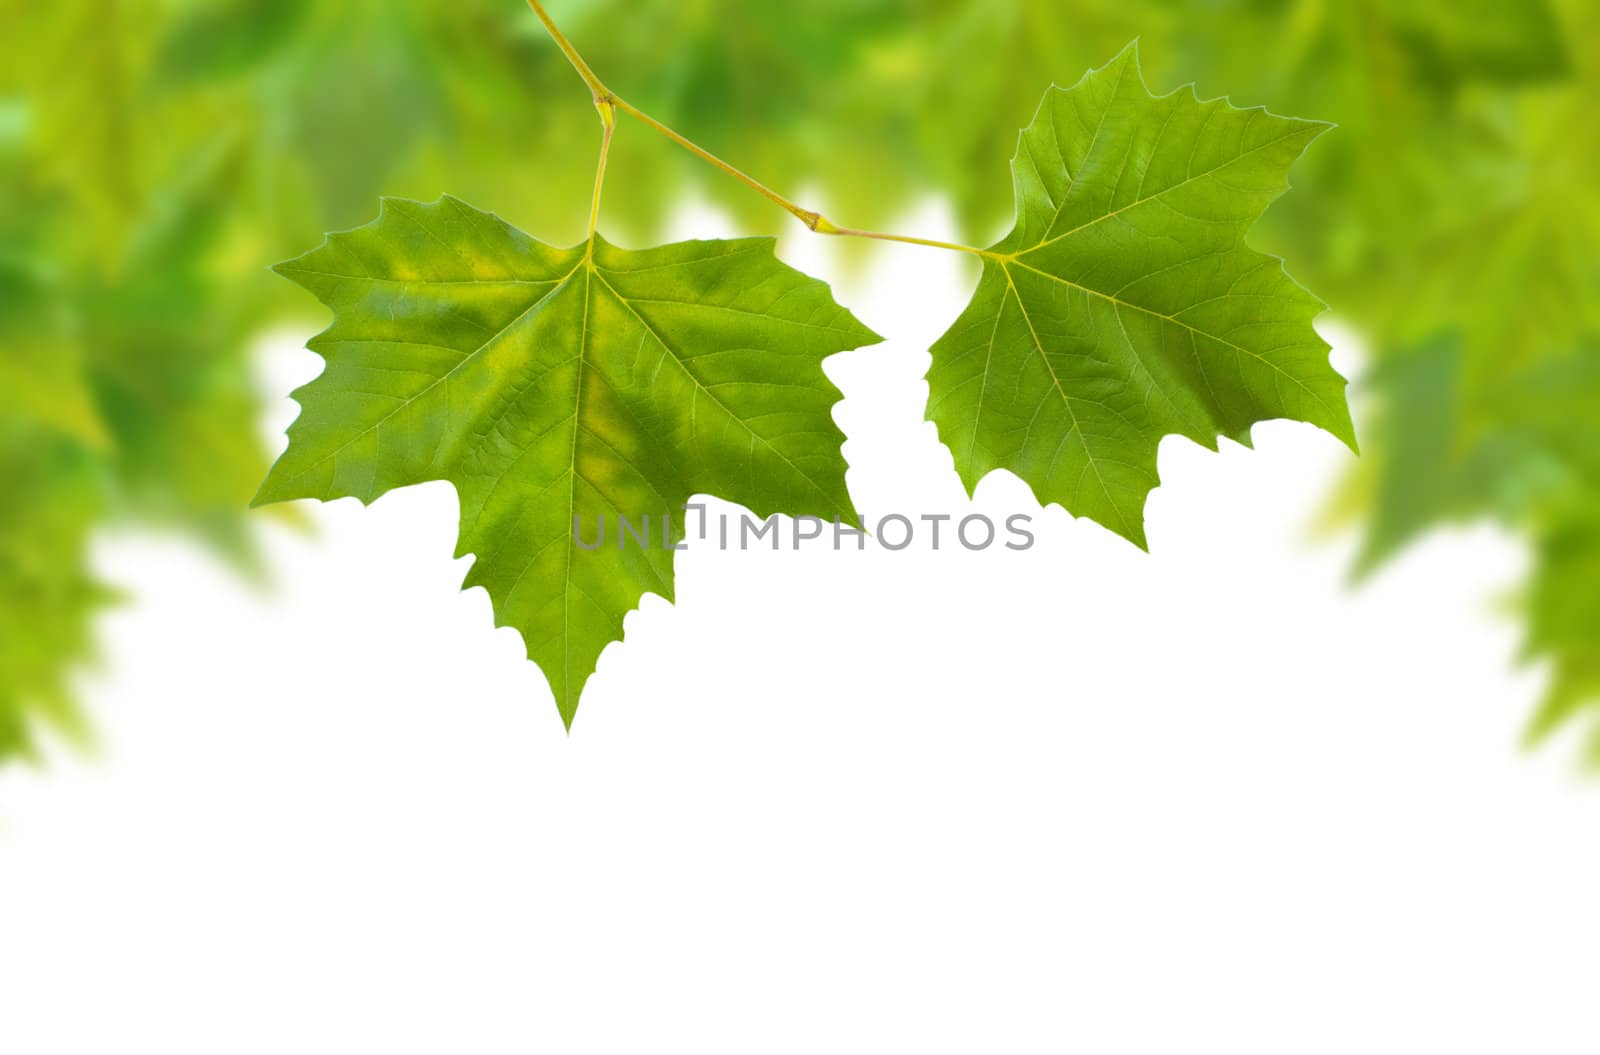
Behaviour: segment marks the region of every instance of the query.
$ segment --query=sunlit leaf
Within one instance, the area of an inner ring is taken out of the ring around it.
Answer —
[[[453,482],[462,505],[459,552],[477,556],[466,584],[487,588],[499,623],[515,627],[549,680],[563,719],[570,723],[603,647],[622,636],[623,617],[647,591],[672,599],[672,549],[663,543],[683,537],[682,506],[698,492],[724,497],[764,516],[781,511],[855,523],[831,408],[839,394],[819,368],[823,358],[879,339],[833,302],[826,286],[778,262],[770,239],[686,242],[633,252],[596,238],[567,250],[550,247],[453,198],[430,204],[390,199],[372,225],[329,237],[323,246],[278,268],[334,310],[334,324],[309,345],[327,360],[326,372],[295,395],[304,409],[257,500],[375,498],[391,489],[430,480]],[[656,533],[653,546],[623,540],[619,518]],[[583,523],[591,540],[609,524],[610,538],[593,551],[575,544]]]
[[[1244,245],[1245,230],[1285,188],[1287,168],[1327,126],[1199,99],[1187,89],[1156,97],[1145,86],[1132,47],[1069,90],[1051,89],[1023,137],[1012,165],[1017,203],[1017,225],[987,258],[973,302],[933,349],[929,408],[969,490],[991,469],[1009,468],[1030,484],[1042,501],[1058,503],[1144,545],[1143,506],[1156,482],[1156,453],[1161,438],[1177,433],[1214,448],[1219,435],[1247,443],[1253,423],[1274,417],[1316,423],[1353,446],[1355,437],[1344,399],[1345,382],[1328,364],[1328,348],[1311,325],[1323,305],[1286,275],[1280,262]]]

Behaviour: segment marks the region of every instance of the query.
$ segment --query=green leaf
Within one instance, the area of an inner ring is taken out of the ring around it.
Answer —
[[[1400,0],[1391,4],[1388,15],[1397,33],[1416,49],[1419,59],[1438,79],[1450,83],[1474,78],[1511,83],[1559,78],[1570,72],[1570,61],[1561,37],[1561,28],[1547,0],[1520,0],[1516,4],[1497,0]]]
[[[18,423],[31,427],[25,432],[17,429],[9,439],[21,436],[35,442],[32,428],[40,428],[97,450],[105,450],[111,443],[93,397],[80,351],[62,323],[61,293],[41,278],[34,260],[25,259],[8,260],[0,254],[0,423]]]
[[[1009,203],[993,192],[993,162],[1016,147],[1016,129],[1037,111],[1039,85],[1069,83],[1137,36],[1155,56],[1175,54],[1178,49],[1160,46],[1176,34],[1174,6],[1162,1],[1131,3],[1126,0],[1096,0],[1000,2],[993,0],[944,0],[906,19],[901,51],[885,66],[894,76],[879,84],[862,76],[849,84],[877,102],[868,119],[884,129],[864,128],[858,136],[864,143],[911,122],[920,170],[937,174],[931,189],[951,196],[965,233],[988,240],[1010,220]],[[1199,35],[1191,28],[1185,37],[1191,41]]]
[[[89,567],[89,536],[101,512],[96,470],[85,449],[65,438],[0,416],[0,536],[0,652],[0,762],[35,755],[39,733],[47,729],[81,741],[87,732],[68,683],[69,667],[90,657],[92,614],[112,599],[112,593],[96,581]]]
[[[1484,491],[1485,479],[1500,469],[1491,451],[1471,444],[1462,431],[1462,342],[1454,335],[1440,335],[1433,340],[1385,356],[1362,382],[1384,408],[1368,426],[1369,451],[1353,472],[1340,503],[1368,513],[1368,521],[1353,573],[1357,580],[1368,575],[1423,532],[1440,522],[1476,514],[1476,497]],[[1401,413],[1389,412],[1392,407],[1404,407]]]
[[[1600,581],[1600,506],[1589,492],[1554,514],[1536,531],[1535,564],[1526,599],[1529,627],[1525,650],[1530,657],[1545,659],[1550,663],[1550,683],[1540,709],[1529,728],[1529,742],[1539,743],[1561,727],[1588,717],[1587,762],[1600,768],[1600,633],[1600,591],[1594,588]]]
[[[1417,347],[1387,354],[1365,380],[1381,407],[1370,428],[1374,450],[1347,485],[1347,494],[1369,517],[1356,575],[1367,575],[1439,523],[1491,516],[1516,529],[1537,525],[1547,507],[1566,503],[1571,495],[1600,490],[1600,343],[1582,344],[1577,352],[1502,376],[1492,398],[1471,399],[1465,381],[1465,345],[1458,335],[1442,335]]]
[[[778,262],[771,239],[682,242],[642,251],[622,250],[597,237],[567,250],[550,247],[449,196],[431,204],[386,198],[378,219],[277,268],[334,310],[334,323],[308,345],[326,359],[326,372],[295,394],[304,409],[256,501],[353,496],[367,503],[392,488],[444,479],[456,486],[461,510],[460,554],[477,554],[465,585],[487,588],[500,625],[515,626],[550,682],[563,718],[570,726],[583,686],[607,643],[622,638],[624,616],[647,591],[673,598],[672,550],[663,546],[661,517],[672,517],[671,539],[682,538],[682,506],[699,493],[739,502],[761,516],[782,512],[855,522],[831,409],[839,394],[819,368],[824,357],[879,340],[832,299],[826,285]],[[652,546],[619,545],[619,516],[638,526],[650,516]],[[576,523],[591,543],[604,520],[606,544],[592,551],[574,545]]]
[[[1593,496],[1600,485],[1582,471],[1585,403],[1560,384],[1528,387],[1526,411],[1509,416],[1508,395],[1597,331],[1600,127],[1591,117],[1600,80],[1600,7],[1591,0],[1400,0],[1372,5],[1303,0],[938,0],[827,0],[801,8],[722,1],[567,0],[556,13],[623,96],[783,190],[806,187],[837,220],[888,229],[925,193],[949,199],[968,239],[989,240],[1008,204],[986,175],[1038,99],[1029,85],[1064,83],[1138,33],[1160,84],[1191,80],[1340,124],[1295,170],[1297,189],[1251,230],[1253,245],[1290,254],[1294,267],[1373,347],[1380,416],[1363,429],[1362,516],[1387,548],[1441,521],[1490,514],[1533,532],[1540,522],[1527,513],[1576,476]],[[99,524],[158,521],[225,541],[243,532],[238,510],[261,478],[248,352],[253,335],[300,323],[298,299],[261,270],[329,227],[361,221],[380,192],[430,199],[447,186],[484,205],[512,209],[546,233],[576,240],[585,218],[569,204],[591,189],[594,108],[521,0],[429,0],[318,5],[301,0],[93,0],[68,4],[0,1],[0,268],[19,262],[52,285],[51,324],[0,333],[0,426],[0,459],[27,457],[44,434],[94,450]],[[658,227],[690,185],[743,222],[767,224],[769,204],[662,141],[624,133],[613,146],[611,172],[649,172],[651,192],[611,196],[607,216],[637,238]],[[1410,358],[1437,339],[1458,340],[1446,408],[1425,375],[1445,362]],[[211,220],[163,202],[190,197],[199,158],[232,156],[202,191]],[[1529,443],[1522,419],[1543,421],[1558,442]],[[530,143],[540,156],[540,195],[526,193]],[[17,542],[51,554],[58,542],[36,531]],[[148,245],[163,225],[188,245]],[[11,286],[0,290],[0,312],[21,303]]]
[[[92,396],[84,382],[81,366],[72,346],[45,341],[27,342],[0,341],[0,417],[44,426],[89,446],[104,449],[109,441]]]
[[[249,72],[291,42],[310,5],[308,0],[216,0],[198,4],[177,14],[163,38],[155,65],[158,76],[176,87]]]
[[[1050,89],[1013,162],[1017,225],[989,252],[974,300],[932,350],[929,417],[938,425],[969,491],[993,468],[1014,470],[1043,502],[1057,502],[1144,546],[1143,506],[1157,483],[1156,450],[1163,436],[1178,433],[1214,449],[1219,435],[1247,444],[1253,422],[1286,417],[1319,425],[1354,447],[1354,434],[1344,396],[1345,382],[1328,364],[1328,347],[1311,326],[1323,304],[1288,277],[1280,261],[1245,246],[1245,230],[1286,186],[1286,170],[1326,125],[1200,99],[1190,90],[1154,97],[1144,84],[1132,45],[1070,90]]]

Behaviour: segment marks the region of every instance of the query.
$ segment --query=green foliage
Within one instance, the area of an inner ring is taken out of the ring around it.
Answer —
[[[256,502],[353,496],[367,502],[393,488],[441,478],[456,485],[463,515],[459,551],[478,557],[466,584],[486,586],[501,624],[515,626],[550,681],[568,726],[603,647],[622,636],[623,617],[649,589],[671,598],[671,512],[699,491],[730,498],[767,515],[782,511],[854,523],[820,358],[878,339],[834,303],[822,285],[776,263],[769,241],[683,243],[641,252],[619,251],[594,233],[618,113],[655,123],[603,84],[538,4],[533,6],[590,91],[604,128],[587,240],[559,252],[448,196],[431,206],[389,198],[378,220],[278,268],[335,310],[335,325],[312,342],[328,369],[298,395],[305,411]],[[992,251],[843,228],[772,191],[660,125],[655,129],[821,233],[904,240],[983,256],[986,270],[974,304],[935,351],[935,417],[957,433],[958,464],[971,487],[988,468],[1015,466],[1041,493],[1144,544],[1142,505],[1155,482],[1156,445],[1173,431],[1214,447],[1218,434],[1246,441],[1253,422],[1278,415],[1318,422],[1355,445],[1343,389],[1310,322],[1322,305],[1286,276],[1279,261],[1243,247],[1245,229],[1284,188],[1287,168],[1326,126],[1174,94],[1152,97],[1130,47],[1071,91],[1051,91],[1015,162],[1018,226]],[[585,518],[598,528],[593,550],[580,543]],[[661,510],[656,549],[648,546],[651,511]],[[642,523],[645,535],[630,548],[623,530]],[[603,545],[607,521],[616,534],[614,551]]]
[[[0,439],[0,476],[7,484],[0,492],[0,623],[5,627],[0,646],[0,759],[31,754],[37,729],[47,727],[80,738],[84,730],[67,683],[70,666],[91,655],[90,615],[113,596],[90,573],[85,554],[88,534],[101,510],[92,467],[81,448],[48,430],[6,428]]]
[[[1555,512],[1541,524],[1536,541],[1537,567],[1525,601],[1530,615],[1527,649],[1529,656],[1547,656],[1553,659],[1553,676],[1544,701],[1530,728],[1530,740],[1536,743],[1591,708],[1600,689],[1600,637],[1594,630],[1600,623],[1600,592],[1592,588],[1600,578],[1600,504],[1580,502]],[[1600,726],[1590,723],[1586,756],[1590,763],[1600,767]]]
[[[1593,615],[1558,598],[1600,595],[1600,572],[1573,555],[1597,496],[1587,388],[1552,380],[1596,344],[1600,231],[1600,6],[1588,0],[1330,2],[1319,0],[841,0],[793,6],[715,0],[568,0],[553,11],[623,94],[747,170],[818,192],[839,218],[888,228],[915,194],[949,194],[971,241],[988,242],[1009,222],[1001,165],[1045,84],[1067,82],[1138,36],[1151,78],[1338,124],[1296,167],[1296,187],[1252,228],[1252,244],[1293,257],[1294,270],[1369,340],[1372,419],[1344,507],[1362,523],[1372,566],[1440,522],[1493,517],[1529,537],[1536,564],[1525,598],[1530,650],[1561,670],[1592,670]],[[77,513],[40,519],[9,512],[0,530],[11,567],[48,568],[56,587],[9,591],[5,619],[2,654],[0,701],[29,696],[40,672],[81,652],[90,602],[54,605],[67,632],[25,636],[11,627],[50,621],[25,598],[94,598],[83,545],[95,526],[155,518],[248,555],[242,508],[266,462],[257,439],[248,355],[253,334],[302,317],[303,306],[261,266],[365,217],[381,192],[432,200],[447,188],[565,242],[584,235],[577,209],[592,176],[593,111],[533,17],[518,1],[102,0],[48,4],[0,0],[0,315],[28,322],[0,325],[0,484],[19,497],[49,478],[48,500]],[[619,137],[613,166],[648,166],[654,193],[614,197],[607,215],[635,237],[649,238],[681,188],[691,183],[761,232],[777,222],[766,203],[643,136]],[[1600,717],[1595,678],[1561,677],[1563,701],[1544,720]]]
[[[1279,261],[1244,246],[1244,231],[1285,187],[1288,167],[1327,126],[1199,99],[1190,90],[1152,97],[1132,46],[1070,90],[1051,89],[1023,135],[1013,164],[1017,226],[988,253],[974,301],[933,349],[929,408],[969,489],[992,468],[1011,468],[1038,494],[1144,545],[1143,508],[1157,482],[1156,451],[1163,436],[1178,433],[1214,449],[1219,435],[1247,443],[1252,424],[1273,417],[1318,423],[1354,447],[1354,434],[1344,397],[1345,381],[1328,366],[1328,348],[1311,325],[1323,305],[1288,277]]]
[[[643,251],[620,250],[597,236],[571,249],[556,250],[451,197],[430,205],[389,198],[377,220],[277,268],[334,310],[334,324],[309,345],[327,360],[325,373],[296,394],[304,409],[256,501],[353,496],[367,502],[396,487],[437,479],[455,484],[462,508],[459,553],[477,555],[466,585],[487,588],[500,625],[515,626],[552,685],[562,717],[570,726],[582,688],[606,644],[623,636],[623,618],[648,590],[672,599],[672,543],[682,539],[683,506],[702,492],[736,501],[762,516],[785,511],[855,524],[831,409],[839,394],[820,371],[823,357],[879,340],[833,301],[825,285],[778,262],[770,239],[683,242]],[[643,530],[649,546],[623,537],[622,519]],[[575,537],[601,540],[593,552],[574,545]]]

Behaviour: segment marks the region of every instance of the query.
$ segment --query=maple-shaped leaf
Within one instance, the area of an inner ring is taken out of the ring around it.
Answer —
[[[386,198],[378,219],[277,268],[334,310],[334,323],[308,345],[327,361],[323,374],[294,394],[303,410],[256,500],[374,498],[394,488],[437,479],[455,484],[461,505],[459,553],[477,555],[465,585],[486,587],[500,624],[515,627],[547,677],[568,725],[602,648],[623,636],[623,618],[647,591],[673,598],[673,553],[663,537],[662,518],[671,517],[671,540],[682,538],[683,505],[700,492],[731,500],[762,516],[781,512],[855,524],[832,407],[840,395],[819,368],[823,358],[880,340],[834,301],[826,285],[779,262],[769,238],[683,242],[635,252],[618,248],[597,237],[566,250],[545,245],[457,199],[429,204]],[[620,517],[639,529],[649,517],[650,546],[621,541]],[[591,550],[603,522],[609,528],[603,544]]]
[[[1010,468],[1037,494],[1145,546],[1143,507],[1157,481],[1157,446],[1164,435],[1179,434],[1214,449],[1219,435],[1247,443],[1253,422],[1280,417],[1312,422],[1355,447],[1342,378],[1329,366],[1328,348],[1311,324],[1324,305],[1285,274],[1281,261],[1246,247],[1244,232],[1285,187],[1287,169],[1326,125],[1200,99],[1189,89],[1154,97],[1144,85],[1132,45],[1069,90],[1050,89],[1032,125],[1023,131],[1012,169],[1017,202],[1015,229],[989,251],[973,301],[932,350],[929,416],[936,423],[970,492],[990,469]]]

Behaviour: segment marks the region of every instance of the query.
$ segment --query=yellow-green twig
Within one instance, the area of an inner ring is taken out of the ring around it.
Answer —
[[[842,227],[833,223],[816,211],[805,209],[617,95],[604,84],[554,22],[539,0],[527,1],[555,42],[590,90],[605,127],[591,213],[590,234],[592,239],[597,223],[600,194],[616,111],[627,113],[651,129],[737,180],[789,213],[815,233],[844,237],[854,237],[924,246],[966,253],[993,259],[1005,259],[993,251],[950,242]]]

